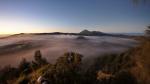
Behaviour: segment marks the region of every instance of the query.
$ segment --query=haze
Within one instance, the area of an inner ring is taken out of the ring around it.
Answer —
[[[95,61],[92,59],[94,59],[99,56],[109,53],[120,53],[125,51],[137,45],[137,41],[127,38],[122,38],[116,37],[104,36],[98,37],[100,36],[85,36],[86,39],[77,39],[78,36],[62,35],[28,35],[24,34],[26,35],[20,35],[8,37],[9,38],[0,39],[0,66],[10,65],[15,66],[17,66],[23,58],[25,58],[30,61],[33,60],[35,50],[41,50],[43,57],[47,58],[47,59],[50,63],[54,63],[58,57],[62,56],[64,53],[65,52],[73,51],[81,54],[84,56],[84,62],[88,61],[89,62],[85,64],[91,64],[90,61]]]

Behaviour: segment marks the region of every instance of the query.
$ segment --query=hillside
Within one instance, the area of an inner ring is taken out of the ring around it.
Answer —
[[[150,47],[150,39],[148,38],[141,38],[138,40],[142,40],[142,42],[141,46],[140,46],[135,49],[134,50],[132,54],[133,54],[134,59],[136,63],[136,66],[131,69],[131,74],[132,72],[134,76],[138,79],[140,79],[137,81],[141,84],[149,84],[150,82],[150,51],[149,53]]]
[[[150,51],[149,53],[150,47],[150,39],[148,38],[142,37],[138,37],[140,38],[135,38],[141,42],[141,45],[135,48],[131,49],[128,51],[116,56],[117,55],[111,55],[114,57],[109,56],[105,56],[98,58],[98,59],[95,63],[95,70],[99,72],[97,74],[97,78],[100,82],[98,83],[107,84],[149,84],[150,82]]]

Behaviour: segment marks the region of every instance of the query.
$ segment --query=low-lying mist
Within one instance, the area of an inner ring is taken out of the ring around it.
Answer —
[[[81,38],[78,38],[78,36],[70,35],[28,35],[24,34],[26,35],[20,35],[14,36],[7,38],[0,39],[0,66],[10,65],[15,66],[19,64],[23,57],[30,61],[33,59],[34,53],[37,50],[41,50],[43,57],[45,57],[49,62],[54,63],[56,59],[62,55],[63,55],[63,53],[70,51],[76,52],[81,54],[85,57],[83,58],[84,62],[85,62],[93,59],[104,54],[115,53],[120,53],[124,51],[137,45],[137,41],[136,41],[132,39],[115,37],[105,36],[95,37],[97,36],[85,36]]]

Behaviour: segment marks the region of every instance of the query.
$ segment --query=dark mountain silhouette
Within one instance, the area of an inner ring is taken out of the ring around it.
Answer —
[[[85,30],[82,31],[78,33],[72,33],[58,32],[44,33],[23,33],[11,35],[7,37],[4,38],[6,38],[14,36],[22,35],[26,34],[30,35],[28,34],[33,35],[76,35],[89,36],[106,36],[119,37],[128,38],[129,37],[133,37],[133,35],[120,34],[116,33],[112,34],[110,33],[106,33],[98,31],[90,31],[85,29]]]
[[[98,31],[91,31],[84,29],[86,30],[84,30],[77,34],[80,34],[78,35],[91,36],[107,36],[120,37],[131,37],[129,35],[119,34],[114,34],[106,33]]]
[[[81,31],[79,34],[83,35],[94,36],[100,36],[105,35],[109,35],[111,34],[107,34],[99,31],[89,31],[85,29],[86,30]]]

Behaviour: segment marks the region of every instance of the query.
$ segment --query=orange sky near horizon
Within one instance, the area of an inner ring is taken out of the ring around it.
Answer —
[[[26,33],[38,33],[49,32],[58,31],[56,27],[48,28],[47,26],[43,26],[36,24],[30,23],[26,21],[27,22],[23,21],[25,22],[21,21],[19,21],[5,20],[1,21],[3,20],[0,20],[0,34],[11,34]]]

